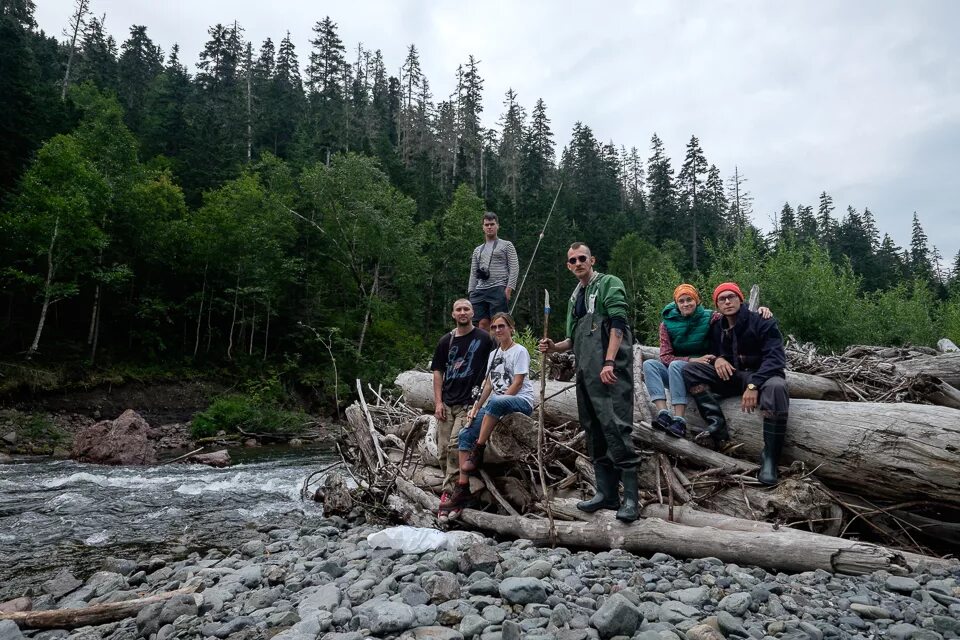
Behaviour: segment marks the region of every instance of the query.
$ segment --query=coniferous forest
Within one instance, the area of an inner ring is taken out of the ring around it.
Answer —
[[[470,252],[481,240],[481,211],[491,209],[501,217],[501,236],[514,241],[525,269],[555,197],[557,204],[515,309],[519,324],[540,331],[542,290],[549,290],[561,315],[573,283],[562,259],[571,240],[585,240],[594,250],[601,269],[621,276],[633,301],[633,322],[639,341],[654,345],[659,312],[677,283],[687,279],[708,292],[720,280],[756,284],[786,333],[830,351],[854,344],[932,344],[942,336],[960,343],[960,258],[943,257],[926,237],[917,213],[903,212],[904,225],[913,223],[910,247],[899,247],[876,226],[872,212],[834,201],[826,190],[783,205],[772,234],[755,227],[749,179],[739,168],[712,165],[695,134],[689,137],[684,158],[669,158],[656,132],[646,141],[599,141],[585,112],[560,149],[545,101],[509,90],[499,114],[483,112],[483,67],[471,56],[449,71],[457,81],[452,95],[434,95],[414,44],[402,62],[342,41],[332,16],[315,22],[309,50],[297,51],[287,33],[257,44],[246,39],[241,24],[213,25],[198,60],[183,60],[176,45],[166,52],[151,40],[147,25],[133,25],[122,43],[109,36],[87,0],[80,0],[62,39],[38,30],[31,0],[0,0],[0,260],[3,297],[0,354],[5,385],[42,385],[53,371],[93,370],[235,372],[312,390],[318,400],[348,397],[354,377],[389,383],[395,371],[422,363],[449,321],[450,303],[465,293]]]

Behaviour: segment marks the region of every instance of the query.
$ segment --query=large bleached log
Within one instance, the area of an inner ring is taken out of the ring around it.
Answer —
[[[0,613],[0,620],[11,620],[23,629],[71,629],[86,626],[103,624],[136,616],[140,610],[151,604],[166,601],[180,594],[190,594],[197,590],[196,585],[132,600],[94,605],[89,607],[8,613]]]
[[[733,531],[776,534],[787,537],[792,536],[802,545],[809,542],[816,544],[822,543],[824,537],[835,540],[836,538],[761,521],[746,519],[699,510],[690,506],[675,506],[672,511],[673,519],[670,521],[670,510],[667,505],[657,504],[645,505],[641,513],[642,518],[658,518],[662,520],[692,527],[717,529],[723,531]],[[565,499],[553,499],[550,504],[554,514],[563,517],[588,522],[615,520],[612,513],[603,511],[592,514],[587,514],[576,509],[575,500]],[[948,568],[956,566],[957,560],[946,560],[914,553],[899,551],[913,571],[932,568]]]
[[[791,398],[797,398],[823,400],[842,400],[845,396],[839,384],[834,381],[824,377],[796,372],[786,371],[787,388]],[[639,372],[641,360],[655,359],[659,358],[659,348],[645,345],[634,346],[636,368]],[[642,378],[635,371],[635,381],[639,382]]]
[[[549,520],[497,515],[466,508],[461,515],[462,521],[473,527],[506,536],[529,539],[536,543],[603,549],[619,548],[640,553],[662,552],[681,557],[716,557],[725,561],[769,567],[790,571],[824,570],[852,574],[867,574],[881,569],[896,574],[906,574],[912,566],[902,553],[876,545],[814,534],[802,539],[783,528],[775,531],[704,528],[664,521],[658,518],[645,518],[628,525],[615,520],[612,513],[601,513],[589,522],[555,520],[553,531]],[[437,509],[440,500],[399,477],[396,486],[410,499],[431,511]]]
[[[894,362],[897,371],[907,376],[922,374],[933,376],[954,387],[960,387],[960,351],[932,356],[925,356]]]
[[[960,410],[930,405],[831,402],[810,400],[791,400],[783,463],[800,459],[825,482],[865,496],[898,500],[931,499],[960,505]],[[743,443],[740,452],[757,460],[763,445],[762,418],[759,413],[747,414],[740,411],[740,398],[729,398],[722,403],[734,443]],[[691,425],[703,425],[698,416],[689,414]]]

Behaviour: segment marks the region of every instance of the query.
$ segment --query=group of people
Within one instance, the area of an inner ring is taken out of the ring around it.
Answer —
[[[740,394],[742,411],[762,410],[764,445],[758,479],[766,485],[776,484],[778,462],[784,441],[789,403],[784,377],[785,359],[782,335],[768,308],[753,312],[744,303],[744,295],[735,282],[718,285],[712,295],[716,312],[703,307],[697,288],[683,283],[674,290],[674,300],[663,309],[660,330],[660,358],[643,362],[644,382],[658,413],[653,426],[676,438],[686,437],[685,409],[689,393],[707,426],[697,440],[719,448],[730,439],[720,399]],[[472,252],[468,296],[454,302],[452,316],[456,327],[438,342],[431,364],[440,462],[444,478],[439,514],[442,519],[453,518],[472,501],[468,478],[483,465],[485,447],[500,418],[515,412],[532,415],[536,400],[529,377],[530,353],[513,339],[515,326],[506,306],[516,288],[519,265],[514,244],[499,238],[498,216],[487,211],[483,218],[485,242]],[[567,251],[567,268],[577,280],[567,308],[564,341],[540,340],[540,353],[574,351],[577,368],[575,380],[578,414],[596,479],[594,497],[576,504],[581,511],[616,510],[617,519],[630,523],[639,517],[637,468],[641,460],[633,443],[634,352],[625,287],[618,277],[597,271],[590,247],[577,241]],[[673,411],[667,407],[668,390]]]

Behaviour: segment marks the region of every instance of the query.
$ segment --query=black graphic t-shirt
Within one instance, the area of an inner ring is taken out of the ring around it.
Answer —
[[[452,333],[448,333],[439,341],[431,363],[431,370],[443,372],[442,399],[445,404],[452,406],[471,404],[479,394],[485,375],[489,355],[493,348],[493,342],[488,333],[475,327],[464,336],[456,336]]]

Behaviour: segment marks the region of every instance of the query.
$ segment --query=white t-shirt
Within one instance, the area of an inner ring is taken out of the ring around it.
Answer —
[[[534,397],[533,386],[529,378],[530,355],[525,347],[515,342],[506,352],[498,347],[490,354],[488,361],[488,374],[492,384],[494,394],[501,395],[510,387],[516,375],[521,374],[525,375],[521,388],[515,397],[522,399],[528,403],[532,409],[534,405]]]

